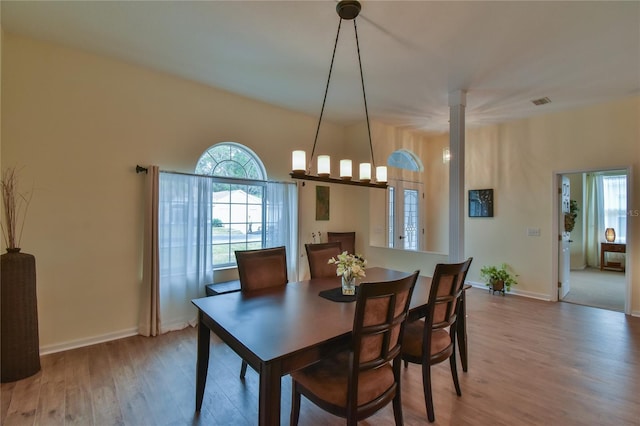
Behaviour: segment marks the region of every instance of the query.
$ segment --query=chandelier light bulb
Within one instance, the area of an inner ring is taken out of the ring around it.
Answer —
[[[360,175],[360,181],[367,182],[371,181],[371,164],[369,163],[361,163],[359,167]]]
[[[304,174],[306,169],[306,155],[305,151],[301,150],[296,150],[292,152],[292,170],[294,174]]]
[[[318,170],[318,176],[324,177],[328,177],[330,174],[330,156],[328,155],[319,155],[318,158],[317,163],[318,167],[317,172]]]
[[[352,163],[350,159],[344,159],[340,160],[340,178],[344,180],[351,180],[352,176]]]

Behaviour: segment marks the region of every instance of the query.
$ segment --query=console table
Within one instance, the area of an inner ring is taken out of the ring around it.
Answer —
[[[624,272],[625,270],[621,263],[617,262],[613,263],[606,262],[605,252],[616,253],[626,253],[626,243],[617,243],[601,242],[600,266],[600,270],[606,269],[610,269],[618,271]]]

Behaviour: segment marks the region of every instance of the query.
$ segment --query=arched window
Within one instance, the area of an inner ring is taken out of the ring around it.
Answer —
[[[205,285],[213,283],[216,269],[236,266],[235,251],[286,246],[288,276],[292,279],[297,279],[297,192],[295,183],[267,181],[265,169],[260,159],[249,149],[237,143],[225,142],[209,147],[201,156],[195,169],[196,174],[176,172],[160,172],[158,179],[158,245],[160,314],[162,318],[160,333],[193,323],[196,319],[189,300],[201,296]]]
[[[263,180],[267,179],[266,171],[262,163],[258,157],[253,151],[246,147],[237,143],[229,142],[222,142],[211,147],[204,152],[199,159],[194,172],[198,174],[222,177],[231,177],[244,179]]]
[[[393,152],[388,158],[387,163],[388,166],[393,167],[404,169],[412,171],[423,171],[424,169],[423,165],[420,159],[412,152],[407,150],[402,149]]]
[[[219,267],[235,264],[235,250],[262,249],[270,236],[266,234],[272,227],[266,225],[266,171],[261,161],[253,151],[243,145],[232,142],[221,142],[207,149],[201,156],[195,168],[195,174],[214,176],[215,178],[212,187],[213,192],[212,197],[213,265]]]

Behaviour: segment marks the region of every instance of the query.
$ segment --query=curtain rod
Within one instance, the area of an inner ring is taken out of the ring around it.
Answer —
[[[160,170],[160,173],[174,174],[199,177],[213,178],[233,183],[237,183],[241,181],[248,181],[265,184],[266,183],[293,184],[296,182],[284,181],[260,180],[252,179],[238,178],[218,176],[205,175],[192,173]],[[143,167],[139,165],[136,165],[136,173],[148,173],[148,169]]]

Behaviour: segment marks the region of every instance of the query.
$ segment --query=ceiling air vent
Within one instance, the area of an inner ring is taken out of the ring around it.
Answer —
[[[532,103],[537,106],[543,105],[546,104],[551,103],[551,101],[548,97],[544,97],[538,99],[532,100]]]

